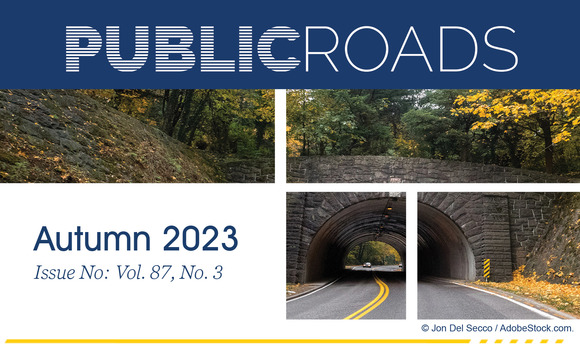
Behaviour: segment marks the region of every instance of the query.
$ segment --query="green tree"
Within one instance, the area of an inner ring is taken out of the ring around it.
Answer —
[[[401,262],[401,258],[399,254],[392,246],[380,241],[367,241],[356,246],[349,251],[345,260],[345,265],[361,265],[364,263],[369,262],[374,265],[394,265]]]
[[[471,145],[472,135],[470,130],[471,126],[476,119],[473,115],[452,116],[451,112],[456,96],[466,91],[458,90],[428,90],[423,93],[416,108],[409,109],[402,117],[405,133],[413,142],[418,144],[419,151],[415,153],[422,157],[457,160],[468,161],[472,160],[473,156]]]
[[[134,90],[128,90],[81,90],[87,94],[127,114],[159,128],[168,135],[190,146],[209,150],[221,155],[237,155],[246,157],[263,156],[272,156],[274,152],[274,90],[225,90],[201,89]]]
[[[293,90],[288,92],[287,110],[288,128],[288,146],[290,155],[309,155],[313,154],[322,155],[328,154],[337,155],[378,155],[393,152],[393,134],[398,133],[401,125],[401,115],[412,106],[416,100],[417,90]]]

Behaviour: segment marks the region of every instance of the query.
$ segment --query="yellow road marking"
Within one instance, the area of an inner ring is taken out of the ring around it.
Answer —
[[[380,305],[389,295],[389,289],[387,285],[373,272],[373,276],[380,289],[379,293],[373,300],[363,307],[345,318],[343,319],[347,320],[351,319],[356,320],[360,319]]]

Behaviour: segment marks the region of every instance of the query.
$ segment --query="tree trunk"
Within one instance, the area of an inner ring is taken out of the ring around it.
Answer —
[[[164,115],[164,124],[163,128],[165,133],[172,137],[176,126],[180,118],[183,107],[182,94],[181,90],[169,90],[166,94],[164,101],[164,107],[163,111]]]
[[[554,168],[554,152],[552,138],[551,128],[551,124],[549,120],[545,119],[540,119],[539,124],[542,130],[542,134],[543,136],[545,149],[544,150],[545,164],[545,168],[547,173],[553,173]]]
[[[266,134],[267,123],[264,122],[259,120],[260,119],[255,119],[254,121],[256,132],[256,137],[255,144],[256,142],[256,147],[258,150],[262,147],[264,140],[265,132]]]

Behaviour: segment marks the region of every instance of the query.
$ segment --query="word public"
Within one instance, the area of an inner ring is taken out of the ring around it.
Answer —
[[[385,64],[391,53],[396,53],[393,62],[389,61],[390,72],[395,72],[399,63],[410,57],[420,58],[419,66],[433,73],[433,59],[429,58],[415,27],[410,26],[402,43],[397,43],[396,51],[391,51],[391,44],[382,30],[372,26],[359,26],[347,34],[341,34],[329,26],[306,26],[301,33],[289,26],[274,26],[256,35],[253,26],[238,26],[235,42],[237,58],[216,58],[215,50],[216,46],[214,26],[200,26],[199,41],[194,45],[194,33],[188,26],[135,26],[122,34],[119,26],[106,26],[104,33],[91,26],[66,26],[66,72],[81,72],[81,59],[93,58],[103,50],[109,65],[119,72],[133,72],[143,69],[148,62],[154,63],[154,72],[186,72],[198,65],[200,72],[253,72],[256,64],[274,72],[289,72],[299,68],[306,72],[317,71],[320,65],[337,72],[344,70],[363,72],[372,72],[387,67]],[[461,26],[439,26],[439,72],[460,72],[468,70],[476,63],[483,43],[488,53],[499,53],[509,60],[501,67],[483,62],[482,67],[493,72],[509,72],[516,68],[519,60],[516,52],[498,43],[515,34],[515,30],[508,26],[494,26],[477,35],[469,29]],[[290,49],[297,56],[280,55],[273,51],[274,44],[293,42],[302,37],[306,45],[296,54],[296,46]],[[372,55],[372,64],[361,63],[359,53],[361,47],[380,53],[378,57]],[[448,50],[450,36],[464,38],[468,44]],[[121,48],[121,34],[129,44],[129,49]],[[458,52],[465,63],[457,64],[454,58]],[[321,58],[314,67],[311,60],[315,57]],[[314,41],[321,36],[331,41]],[[224,43],[223,48],[230,46]]]

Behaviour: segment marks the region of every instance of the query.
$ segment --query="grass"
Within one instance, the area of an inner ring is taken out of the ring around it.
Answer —
[[[528,277],[523,276],[523,266],[514,272],[513,281],[500,283],[494,282],[485,282],[477,281],[476,284],[499,289],[536,300],[543,303],[551,306],[561,311],[580,316],[580,286],[571,284],[555,284],[540,280],[535,275]]]

